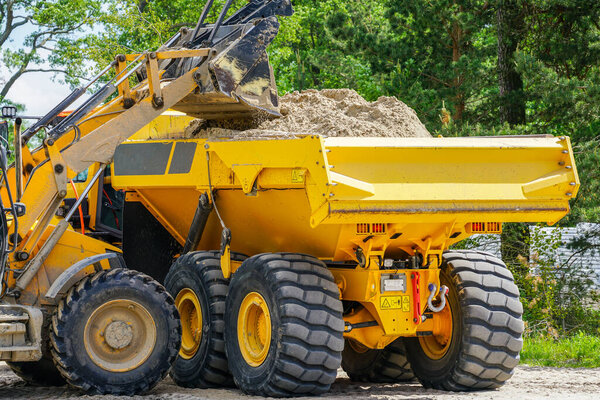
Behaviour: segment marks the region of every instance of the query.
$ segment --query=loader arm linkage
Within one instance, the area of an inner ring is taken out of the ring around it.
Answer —
[[[91,82],[95,81],[114,68],[115,76],[81,106],[47,132],[43,146],[31,152],[23,145],[25,170],[23,180],[26,184],[20,202],[26,205],[28,211],[18,218],[18,224],[9,225],[9,236],[20,238],[13,256],[8,261],[10,269],[21,271],[15,279],[8,279],[8,287],[2,290],[17,295],[25,289],[68,226],[68,220],[61,221],[39,249],[42,237],[66,195],[67,182],[94,163],[105,165],[111,162],[117,146],[168,109],[173,108],[204,119],[242,118],[260,111],[279,116],[276,89],[272,70],[265,50],[277,33],[279,25],[276,15],[289,15],[293,12],[289,0],[253,1],[224,22],[222,17],[213,25],[205,24],[202,17],[194,31],[183,29],[166,43],[159,51],[128,55],[120,55]],[[79,89],[23,134],[23,144],[80,96],[86,91]],[[8,174],[9,186],[16,173],[12,167]],[[116,91],[119,95],[105,104],[101,103]],[[136,73],[139,83],[133,87],[129,86]],[[4,189],[2,195],[5,205],[10,201]],[[221,13],[226,14],[227,4]]]

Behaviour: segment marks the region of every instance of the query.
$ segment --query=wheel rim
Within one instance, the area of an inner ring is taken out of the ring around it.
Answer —
[[[443,310],[435,314],[434,315],[434,326],[433,335],[429,336],[420,336],[419,340],[421,347],[429,359],[438,360],[444,357],[451,346],[453,329],[451,297],[447,295],[447,303]]]
[[[240,307],[237,324],[238,336],[238,341],[242,355],[245,360],[250,366],[257,367],[261,365],[266,358],[269,351],[271,338],[271,320],[269,310],[265,300],[262,295],[256,292],[250,292],[243,300]]]
[[[145,307],[134,301],[126,299],[117,299],[105,303],[95,309],[86,322],[84,330],[84,346],[89,357],[99,367],[111,372],[123,372],[133,370],[145,362],[151,354],[156,344],[156,327],[154,319]]]
[[[199,301],[194,291],[188,288],[184,288],[176,295],[175,303],[180,315],[182,330],[182,339],[179,354],[183,359],[190,359],[195,355],[200,345],[202,338],[203,321],[202,314],[202,309]]]

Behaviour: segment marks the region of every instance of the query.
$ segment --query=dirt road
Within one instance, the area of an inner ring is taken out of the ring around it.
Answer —
[[[600,392],[600,369],[562,369],[519,366],[516,371],[515,375],[503,388],[493,391],[459,394],[424,389],[417,383],[392,385],[384,384],[371,385],[351,383],[343,372],[338,373],[338,378],[330,393],[320,398],[347,400],[369,399],[378,400],[415,400],[436,399],[445,400],[468,399],[491,399],[516,400],[539,399],[597,399]],[[72,398],[112,400],[118,398],[113,396],[87,396],[80,392],[66,387],[54,388],[42,388],[28,386],[10,371],[6,364],[0,363],[0,399],[59,399]],[[197,399],[218,400],[253,399],[236,390],[214,390],[188,389],[177,387],[170,379],[166,379],[153,390],[144,396],[135,396],[136,399],[152,400],[157,399]]]

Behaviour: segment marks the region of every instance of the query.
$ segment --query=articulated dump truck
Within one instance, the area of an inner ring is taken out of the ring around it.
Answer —
[[[165,115],[118,147],[112,167],[111,186],[125,192],[123,250],[127,264],[161,280],[174,298],[182,321],[182,345],[171,375],[178,385],[200,387],[237,386],[246,393],[279,397],[325,393],[334,381],[340,365],[355,381],[394,382],[418,379],[425,387],[457,391],[497,388],[509,379],[518,363],[524,329],[519,291],[507,266],[498,257],[479,251],[451,250],[451,246],[474,234],[500,234],[503,222],[556,222],[569,211],[569,200],[576,195],[579,184],[569,138],[547,136],[440,138],[327,138],[306,132],[284,137],[270,136],[180,139],[177,133],[183,124],[177,117]]]

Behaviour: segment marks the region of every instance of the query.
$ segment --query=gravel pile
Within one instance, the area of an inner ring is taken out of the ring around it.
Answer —
[[[359,137],[427,137],[431,136],[414,111],[404,103],[394,97],[380,97],[376,102],[370,102],[361,97],[356,91],[348,89],[326,89],[290,93],[280,98],[280,110],[283,117],[273,119],[266,115],[260,114],[252,119],[241,121],[206,121],[199,119],[192,121],[185,131],[184,137],[236,137],[291,136],[295,133],[308,134],[318,134],[330,137],[350,136]]]

